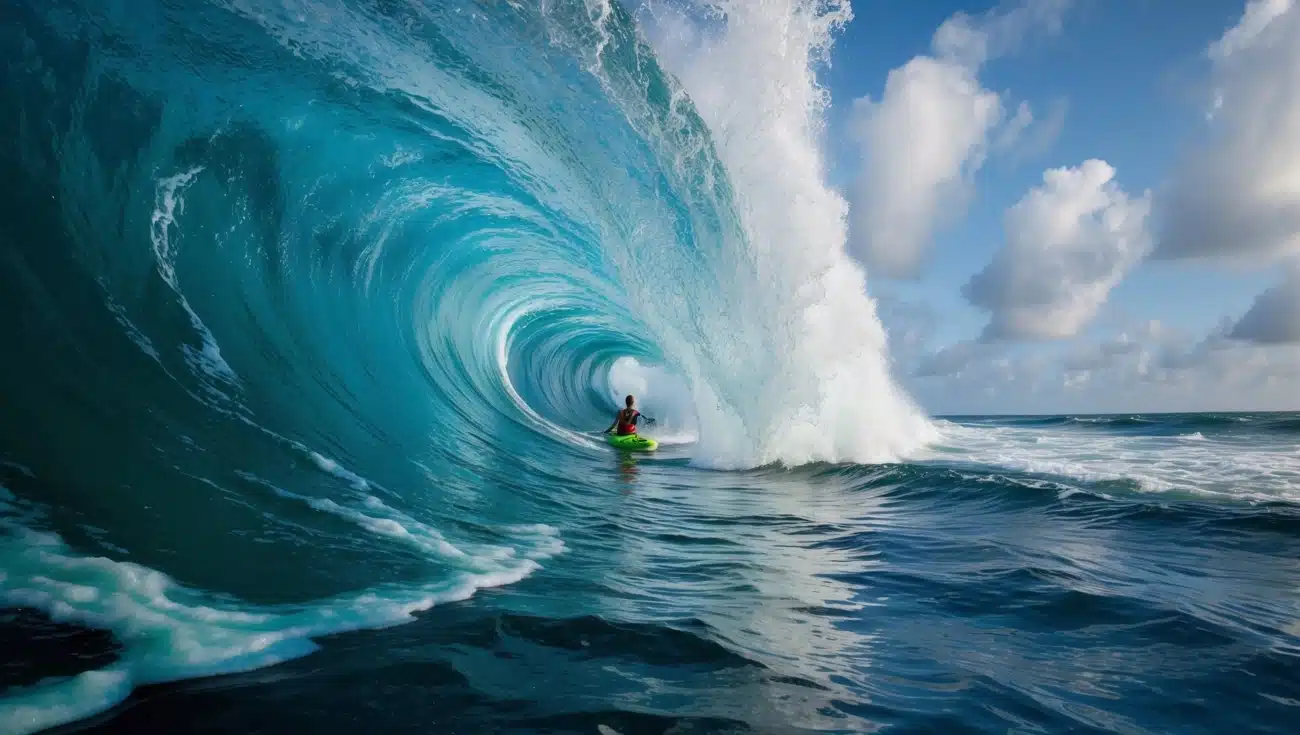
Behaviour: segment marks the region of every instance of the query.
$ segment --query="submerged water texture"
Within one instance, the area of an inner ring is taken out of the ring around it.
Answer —
[[[0,494],[0,730],[382,732],[1293,732],[1300,704],[1300,414],[924,419],[888,378],[883,336],[858,270],[842,256],[842,202],[820,183],[817,122],[825,104],[809,72],[844,12],[821,3],[734,4],[688,52],[665,27],[638,26],[622,8],[601,3],[11,0],[0,14]],[[618,455],[596,436],[627,390],[661,421],[657,454]]]

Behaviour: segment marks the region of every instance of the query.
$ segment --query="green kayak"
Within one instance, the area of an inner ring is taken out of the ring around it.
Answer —
[[[658,445],[657,441],[634,434],[628,435],[610,435],[608,438],[608,443],[617,448],[631,450],[654,451]]]

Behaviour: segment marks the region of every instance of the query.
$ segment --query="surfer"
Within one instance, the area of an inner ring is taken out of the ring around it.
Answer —
[[[609,434],[612,430],[618,436],[636,435],[637,431],[636,426],[638,419],[644,418],[647,424],[656,424],[655,419],[644,416],[634,408],[635,399],[633,395],[627,395],[625,399],[626,408],[617,412],[613,423],[603,433]]]

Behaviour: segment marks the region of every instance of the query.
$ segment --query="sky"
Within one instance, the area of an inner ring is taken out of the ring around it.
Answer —
[[[1300,410],[1300,0],[1007,0],[1003,2],[858,0],[819,77],[832,99],[826,135],[830,179],[850,203],[850,253],[866,267],[869,288],[889,336],[896,376],[923,407],[936,414],[1269,410]]]

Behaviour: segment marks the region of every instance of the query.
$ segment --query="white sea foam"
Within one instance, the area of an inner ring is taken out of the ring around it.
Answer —
[[[298,445],[322,471],[346,481],[356,490],[363,491],[370,489],[369,481],[341,466],[337,462],[303,446]]]
[[[411,540],[419,549],[460,560],[461,571],[429,585],[378,589],[286,608],[243,605],[184,587],[158,571],[137,564],[78,554],[56,535],[29,528],[33,509],[22,507],[9,491],[0,489],[0,606],[39,608],[55,620],[110,631],[125,649],[116,663],[66,679],[46,680],[25,688],[8,690],[0,700],[0,733],[22,735],[91,716],[123,701],[136,686],[255,669],[309,654],[318,648],[313,638],[346,631],[398,624],[437,604],[468,598],[478,589],[515,583],[537,570],[539,561],[564,551],[556,530],[548,526],[521,526],[502,529],[519,548],[482,545],[472,556],[446,543],[437,532],[372,497],[360,501],[374,516],[329,500],[312,499],[282,490],[282,494],[355,522],[374,533]]]
[[[128,317],[124,308],[113,299],[105,288],[104,296],[106,304],[118,322],[122,326],[128,337],[142,352],[161,364],[161,357],[148,338]]]
[[[680,81],[690,102],[709,127],[712,143],[724,165],[742,230],[725,243],[700,243],[702,249],[721,248],[710,273],[689,273],[692,283],[665,283],[681,268],[642,257],[625,265],[628,292],[667,355],[689,380],[699,432],[697,460],[710,466],[739,467],[776,462],[799,464],[812,461],[889,461],[918,450],[934,436],[932,426],[890,376],[885,334],[866,289],[865,272],[847,255],[847,203],[827,184],[821,138],[830,98],[816,80],[815,67],[827,53],[834,33],[850,17],[847,4],[793,0],[759,3],[742,0],[708,2],[720,24],[704,27],[671,12],[643,16],[660,60]],[[679,165],[698,168],[699,158],[684,155]],[[678,173],[685,182],[701,172],[684,169]],[[660,294],[676,292],[681,298],[664,300]],[[689,103],[679,97],[679,112]]]
[[[1296,443],[1258,437],[1236,440],[1209,438],[1200,433],[1169,436],[1137,436],[1106,433],[1095,429],[969,425],[940,421],[941,438],[926,458],[947,462],[958,461],[1091,482],[1130,480],[1143,492],[1182,492],[1247,500],[1300,500],[1300,466],[1295,459]]]
[[[405,541],[430,554],[446,558],[465,559],[468,555],[455,545],[447,541],[438,530],[393,509],[374,496],[367,496],[358,503],[367,511],[326,498],[304,496],[278,487],[248,473],[239,472],[246,480],[266,487],[278,496],[299,501],[315,510],[347,520],[374,534]]]
[[[634,395],[638,401],[638,407],[656,420],[656,424],[642,428],[641,432],[656,439],[661,444],[680,444],[697,442],[699,434],[695,413],[694,400],[690,385],[676,373],[659,366],[643,364],[634,358],[626,357],[615,361],[611,366],[607,379],[611,404],[622,407],[626,395]]]
[[[238,380],[234,371],[223,357],[215,337],[189,303],[180,287],[175,270],[175,245],[171,229],[184,209],[183,193],[204,169],[195,167],[184,172],[160,179],[157,183],[155,206],[151,218],[151,240],[159,274],[176,295],[202,342],[202,347],[197,350],[187,345],[183,347],[191,367],[209,376],[233,383]]]

